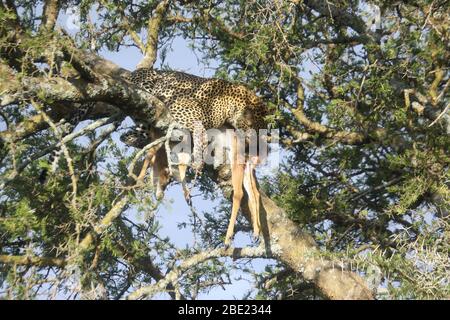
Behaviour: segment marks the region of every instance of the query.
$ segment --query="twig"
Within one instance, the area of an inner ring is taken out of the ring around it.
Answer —
[[[128,203],[129,198],[128,193],[124,192],[119,195],[119,199],[113,206],[110,210],[103,218],[93,229],[93,230],[86,235],[84,239],[80,242],[80,246],[79,246],[81,250],[85,250],[89,248],[93,241],[95,237],[105,231],[113,222],[117,217],[119,217],[125,207]]]
[[[440,118],[444,116],[444,115],[448,110],[450,106],[450,102],[439,115],[428,127],[431,127],[432,126],[439,121]]]

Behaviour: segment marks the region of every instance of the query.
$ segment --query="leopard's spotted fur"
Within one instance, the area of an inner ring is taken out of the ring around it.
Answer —
[[[250,90],[242,84],[235,84],[224,80],[212,78],[203,78],[178,71],[163,71],[146,68],[141,68],[133,72],[129,78],[132,83],[160,99],[169,109],[172,116],[177,123],[186,128],[194,135],[194,160],[202,157],[197,155],[201,153],[206,144],[205,130],[212,128],[219,128],[223,126],[230,126],[236,129],[246,130],[251,129],[266,129],[265,116],[269,113],[263,101]],[[139,124],[135,129],[124,134],[120,139],[128,145],[140,148],[149,142],[144,124]],[[193,164],[198,170],[202,167],[198,162]]]
[[[224,125],[229,125],[237,129],[245,130],[266,128],[264,117],[268,114],[266,106],[260,98],[242,84],[236,84],[223,80],[213,78],[209,79],[175,71],[162,71],[145,68],[141,68],[131,73],[130,81],[163,101],[169,109],[174,119],[181,125],[193,132],[195,128],[195,121],[200,121],[205,129],[218,128]]]

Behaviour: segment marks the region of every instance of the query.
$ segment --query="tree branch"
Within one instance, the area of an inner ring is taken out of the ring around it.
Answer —
[[[363,133],[337,130],[330,128],[318,122],[310,120],[306,115],[304,111],[304,90],[300,79],[297,76],[297,102],[295,108],[289,107],[289,109],[298,121],[310,132],[317,133],[323,137],[347,144],[356,145],[363,144],[372,141],[374,137],[382,137],[386,134],[384,129],[379,128],[373,131],[371,136]],[[296,134],[298,140],[303,141],[300,137],[307,138],[301,133],[296,133],[296,131],[291,125],[290,129]]]
[[[55,149],[60,147],[62,143],[67,143],[72,140],[89,132],[93,131],[98,128],[102,126],[112,122],[118,118],[117,115],[116,117],[106,118],[98,120],[82,129],[76,132],[74,132],[62,138],[61,141],[41,151],[26,159],[16,166],[15,170],[8,175],[5,179],[0,180],[0,189],[2,189],[12,181],[32,162],[44,156]],[[2,137],[0,134],[0,138]]]
[[[145,297],[151,297],[156,294],[165,290],[168,284],[176,285],[180,276],[191,268],[199,264],[211,259],[223,257],[232,257],[233,259],[248,258],[269,258],[264,247],[248,247],[246,248],[218,248],[213,250],[201,252],[190,257],[183,261],[180,265],[176,267],[163,278],[155,284],[141,288],[130,294],[127,298],[131,300],[138,299]]]
[[[360,39],[364,42],[373,42],[375,38],[371,32],[366,28],[366,24],[364,22],[361,18],[334,4],[329,1],[325,0],[290,0],[297,5],[302,3],[311,9],[319,13],[323,16],[331,18],[337,24],[341,26],[347,26],[351,28],[357,32],[362,38]]]
[[[169,2],[168,0],[164,0],[157,5],[154,15],[150,18],[148,22],[147,33],[147,43],[145,47],[144,56],[137,66],[137,68],[151,67],[155,62],[157,58],[157,54],[158,38],[160,29],[166,13],[168,8]]]
[[[301,231],[297,225],[287,217],[286,212],[280,208],[269,198],[263,193],[261,193],[263,213],[266,224],[265,235],[265,241],[270,250],[273,246],[279,248],[280,252],[276,257],[297,272],[303,276],[305,280],[313,284],[326,296],[331,299],[372,299],[373,295],[361,277],[334,262],[324,258],[311,236]],[[245,204],[245,210],[248,211],[248,205]]]
[[[40,31],[44,31],[46,30],[48,31],[53,30],[54,27],[59,13],[59,1],[57,0],[46,0],[44,6],[43,11],[42,22],[40,26]]]
[[[23,255],[24,256],[4,255],[0,255],[0,263],[3,264],[20,265],[45,267],[50,266],[63,267],[66,265],[66,261],[64,259],[48,257],[29,256]]]
[[[107,214],[103,218],[93,229],[92,231],[88,233],[85,237],[80,243],[80,249],[85,250],[89,249],[95,238],[103,232],[113,223],[116,218],[118,218],[125,208],[128,203],[129,198],[128,194],[124,192],[119,197],[119,198]]]

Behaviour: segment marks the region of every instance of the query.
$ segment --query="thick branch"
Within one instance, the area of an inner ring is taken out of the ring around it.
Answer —
[[[59,103],[65,104],[70,103],[105,102],[120,108],[126,114],[135,119],[142,119],[149,120],[156,114],[166,112],[164,106],[155,98],[137,90],[123,80],[119,81],[111,78],[104,79],[101,83],[88,83],[77,79],[49,78],[44,78],[24,77],[21,82],[16,80],[14,84],[9,85],[7,93],[2,96],[2,100],[7,99],[8,103],[16,102],[33,98],[37,98],[45,102],[50,100],[52,105]]]
[[[312,283],[326,296],[331,299],[373,299],[372,293],[360,276],[329,260],[323,258],[320,252],[311,236],[302,232],[296,224],[288,218],[285,211],[280,208],[269,198],[265,194],[261,193],[262,203],[266,223],[266,229],[265,240],[270,249],[275,246],[280,253],[275,256],[285,263],[291,268],[302,275],[304,279]]]
[[[25,256],[4,255],[0,255],[0,263],[3,264],[17,265],[34,266],[44,267],[48,266],[65,267],[66,261],[62,259],[49,257]]]
[[[164,0],[157,5],[154,15],[150,18],[148,22],[147,35],[147,43],[145,47],[144,57],[138,64],[137,68],[151,67],[155,62],[157,58],[157,54],[158,38],[160,29],[165,15],[167,11],[169,2],[168,0]]]
[[[361,277],[330,260],[324,258],[311,236],[300,230],[297,224],[289,219],[286,212],[275,204],[275,203],[261,191],[261,220],[265,245],[269,254],[278,259],[303,276],[305,280],[310,282],[316,286],[325,296],[331,299],[372,299],[373,295]],[[231,175],[228,167],[224,166],[217,171],[218,175],[215,180],[222,188],[226,197],[231,198],[231,191],[230,184]],[[244,197],[241,207],[248,218],[250,215],[247,201]]]
[[[48,30],[52,30],[54,27],[58,16],[59,10],[59,1],[57,0],[46,0],[44,6],[42,19],[42,23],[40,27],[41,31]]]

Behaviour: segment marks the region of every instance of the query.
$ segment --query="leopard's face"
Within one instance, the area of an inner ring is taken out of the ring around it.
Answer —
[[[265,119],[268,114],[266,106],[262,102],[258,101],[258,103],[251,104],[249,103],[239,106],[238,112],[234,113],[231,119],[232,124],[235,128],[243,130],[248,130],[252,129],[256,130],[263,129],[267,129],[268,125]]]
[[[136,148],[144,148],[147,144],[151,142],[150,140],[150,136],[147,129],[144,125],[141,124],[136,127],[126,132],[120,136],[120,140],[125,144]]]

